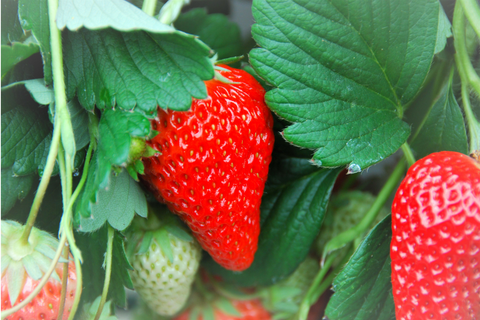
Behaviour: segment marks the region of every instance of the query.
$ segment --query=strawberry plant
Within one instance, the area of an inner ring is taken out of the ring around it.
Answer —
[[[332,320],[360,319],[475,319],[480,317],[479,262],[480,180],[480,6],[476,0],[253,0],[250,7],[254,22],[249,33],[242,36],[239,26],[228,15],[214,11],[232,1],[199,3],[187,0],[102,0],[8,0],[2,2],[2,107],[1,111],[2,319],[37,318],[115,319],[115,306],[128,309],[126,288],[138,291],[142,303],[150,308],[142,318],[196,318],[305,319],[320,296],[328,300],[322,313]],[[250,19],[245,16],[241,24],[250,27]]]

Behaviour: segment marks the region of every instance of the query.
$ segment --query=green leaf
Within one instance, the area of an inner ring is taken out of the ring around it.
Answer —
[[[372,230],[358,248],[342,271],[338,274],[333,283],[334,294],[327,305],[326,314],[330,320],[338,320],[343,319],[348,320],[358,320],[395,319],[395,310],[393,301],[391,281],[390,279],[391,271],[390,260],[391,218],[390,214]]]
[[[173,27],[161,23],[156,19],[148,15],[132,4],[123,0],[104,0],[100,1],[92,0],[60,0],[57,15],[57,28],[62,29],[67,28],[73,32],[83,27],[92,30],[111,28],[121,31],[135,31],[142,30],[157,33],[171,33],[176,31]]]
[[[213,78],[213,67],[209,59],[209,48],[192,36],[187,36],[176,34],[152,34],[140,31],[124,33],[109,29],[100,31],[90,31],[82,29],[78,32],[63,32],[66,75],[67,95],[70,100],[76,93],[82,105],[90,111],[96,106],[102,109],[116,106],[126,110],[134,109],[152,116],[155,114],[158,105],[165,109],[186,110],[190,108],[192,96],[196,98],[206,98],[206,89],[203,81]]]
[[[6,90],[18,85],[24,85],[32,97],[35,101],[42,105],[48,105],[54,103],[55,99],[54,94],[54,90],[51,88],[45,85],[44,79],[33,79],[29,80],[25,80],[12,83],[6,86],[2,87],[2,90]]]
[[[92,301],[97,297],[102,294],[105,275],[105,271],[102,267],[106,251],[107,241],[107,229],[105,225],[99,230],[93,233],[75,233],[75,238],[77,245],[82,252],[84,257],[88,254],[88,259],[84,259],[82,266],[83,278],[89,280],[84,282],[84,288],[82,294],[82,305],[87,302]],[[107,300],[113,299],[114,303],[120,307],[126,308],[126,296],[124,286],[133,290],[133,285],[130,278],[128,270],[132,270],[124,251],[124,237],[116,230],[114,238],[112,254],[112,269],[110,285]]]
[[[31,30],[32,33],[37,41],[40,48],[43,59],[44,75],[45,83],[49,86],[52,82],[51,51],[50,50],[50,40],[49,21],[47,0],[19,0],[19,9],[18,11],[23,30]]]
[[[96,230],[103,226],[106,221],[114,228],[118,230],[122,230],[126,229],[134,217],[135,213],[146,218],[147,212],[147,205],[145,196],[139,185],[131,178],[124,169],[117,175],[111,174],[109,185],[104,189],[100,189],[97,194],[96,203],[92,204],[88,203],[84,203],[78,207],[81,209],[89,208],[91,212],[91,216],[85,213],[80,213],[80,220],[78,230],[84,232],[91,232]],[[84,199],[79,200],[85,202],[89,200]],[[86,216],[89,218],[82,218]]]
[[[269,285],[278,281],[291,274],[306,257],[322,223],[333,185],[340,170],[318,169],[314,172],[297,178],[275,189],[270,187],[269,192],[264,193],[261,206],[261,232],[259,238],[258,248],[253,263],[247,270],[240,272],[233,272],[222,268],[209,258],[204,261],[204,265],[212,272],[220,275],[225,281],[234,283],[242,286]],[[273,179],[278,180],[278,176],[284,175],[283,170],[275,171],[276,167],[271,167],[268,184]]]
[[[233,22],[229,21],[227,17],[221,14],[207,14],[206,10],[202,8],[197,8],[179,16],[179,17],[175,22],[175,27],[180,30],[197,36],[218,54],[219,59],[242,55],[243,53],[243,47],[241,35],[238,25]]]
[[[434,53],[436,54],[440,52],[444,49],[447,42],[447,38],[452,37],[451,24],[442,6],[440,6],[438,22],[438,29],[435,49]]]
[[[250,54],[251,63],[261,77],[277,88],[266,93],[265,99],[270,108],[280,116],[294,123],[283,132],[284,137],[290,142],[301,147],[315,149],[314,159],[320,166],[331,167],[347,165],[350,172],[357,172],[384,159],[396,151],[406,140],[410,132],[408,125],[401,120],[404,106],[412,100],[420,89],[430,67],[435,52],[440,6],[437,0],[408,0],[316,1],[300,0],[296,1],[254,0],[253,12],[256,23],[252,30],[254,38],[262,48],[253,49]]]
[[[125,112],[121,110],[116,110],[106,109],[100,120],[98,128],[99,133],[97,151],[98,155],[97,172],[95,178],[95,186],[103,188],[108,181],[108,176],[111,170],[111,166],[121,166],[126,164],[128,159],[130,149],[131,137],[145,137],[149,135],[150,129],[150,123],[146,117],[138,113]]]
[[[31,43],[25,43],[15,42],[10,45],[1,45],[1,65],[2,63],[1,73],[2,77],[15,66],[15,65],[31,56],[39,51],[39,47],[38,44],[30,42]]]
[[[12,167],[12,172],[17,175],[25,175],[33,173],[38,170],[43,171],[51,142],[53,129],[45,109],[34,107],[17,106],[17,107],[3,114],[1,120],[1,136],[2,140],[1,153],[2,168],[7,168]]]
[[[1,18],[1,44],[4,45],[12,43],[18,41],[20,41],[24,34],[19,22],[18,15],[18,2],[15,0],[8,1],[2,1]],[[4,67],[2,61],[2,73]],[[2,54],[3,57],[3,51]]]
[[[16,176],[13,172],[12,168],[1,168],[1,211],[2,215],[10,210],[15,204],[17,200],[23,200],[28,194],[33,184],[34,179],[34,175]]]
[[[440,97],[431,107],[424,119],[411,143],[411,147],[415,151],[415,155],[418,159],[422,158],[431,153],[442,151],[453,151],[468,154],[468,141],[462,112],[454,96],[452,85],[452,80],[444,86]]]
[[[88,127],[89,122],[88,115],[84,108],[80,105],[77,99],[75,99],[68,102],[67,106],[70,114],[74,134],[75,138],[75,142],[77,150],[81,149],[88,145],[90,141],[90,137]]]

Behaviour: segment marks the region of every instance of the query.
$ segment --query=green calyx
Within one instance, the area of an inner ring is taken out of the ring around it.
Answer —
[[[59,243],[58,239],[46,232],[33,227],[28,240],[26,244],[22,241],[21,236],[25,227],[17,222],[13,221],[1,220],[1,255],[2,281],[6,281],[9,292],[10,303],[13,307],[22,289],[24,280],[28,276],[34,280],[39,280],[47,272],[54,257]],[[52,278],[57,281],[61,282],[59,275],[53,271]],[[59,259],[61,263],[68,262],[64,259]]]
[[[191,235],[186,230],[179,219],[175,216],[163,205],[150,205],[147,219],[139,217],[135,218],[128,234],[129,242],[128,240],[127,253],[129,257],[132,257],[136,254],[146,254],[148,251],[154,239],[159,246],[171,263],[174,259],[170,242],[169,235],[173,235],[181,241],[189,242],[194,241]]]
[[[143,158],[148,158],[160,152],[152,148],[148,145],[144,139],[137,137],[131,137],[129,153],[127,161],[126,168],[129,174],[138,182],[138,174],[144,175],[144,166],[141,160]]]

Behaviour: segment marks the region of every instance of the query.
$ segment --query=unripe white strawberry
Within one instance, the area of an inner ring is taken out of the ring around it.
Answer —
[[[168,316],[174,315],[182,309],[189,296],[194,278],[197,271],[201,257],[201,249],[199,245],[180,225],[178,219],[165,209],[157,216],[150,210],[148,219],[137,218],[128,236],[128,251],[131,258],[131,263],[134,270],[130,272],[132,280],[135,289],[150,308],[161,315]]]
[[[355,226],[360,222],[367,212],[372,206],[376,198],[370,193],[358,191],[346,191],[333,196],[330,200],[324,222],[321,228],[315,244],[316,251],[321,257],[324,247],[328,241],[343,232]],[[374,225],[381,221],[388,213],[388,209],[382,208],[373,224]],[[333,264],[336,265],[342,260],[343,254],[340,254]],[[342,248],[344,254],[347,248]]]

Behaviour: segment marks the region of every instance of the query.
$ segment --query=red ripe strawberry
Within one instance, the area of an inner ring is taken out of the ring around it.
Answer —
[[[1,225],[2,241],[2,274],[1,285],[2,311],[9,309],[24,300],[37,286],[50,264],[58,245],[58,240],[46,232],[33,228],[30,234],[28,245],[20,245],[18,241],[23,232],[24,227],[13,221],[2,221]],[[64,263],[58,263],[56,269],[49,280],[36,297],[26,306],[13,314],[7,317],[8,320],[35,319],[57,319],[61,297],[61,281],[63,273]],[[74,300],[76,285],[76,274],[74,262],[69,262],[68,267],[68,278],[66,299],[64,309],[63,316],[58,319],[67,319]]]
[[[438,152],[430,155],[416,162],[408,171],[396,194],[392,208],[392,220],[393,238],[391,243],[392,277],[393,292],[397,319],[477,319],[480,315],[480,164],[467,156],[454,152]]]
[[[159,109],[158,115],[152,123],[152,128],[160,133],[149,142],[149,146],[161,152],[149,158],[144,158],[145,173],[142,177],[159,201],[164,202],[187,223],[203,248],[208,251],[217,262],[227,269],[240,271],[249,267],[256,252],[259,232],[260,203],[268,171],[274,141],[272,116],[264,101],[265,91],[253,77],[244,71],[224,66],[220,74],[235,83],[226,83],[216,80],[205,81],[208,97],[202,100],[193,99],[190,112],[166,111]]]
[[[231,305],[236,309],[235,311],[241,315],[233,315],[221,310],[217,307],[214,307],[213,312],[213,319],[204,319],[203,312],[198,312],[196,317],[193,319],[198,320],[270,320],[271,316],[269,312],[265,309],[260,301],[256,299],[250,300],[230,300]],[[191,309],[187,309],[187,310],[173,320],[187,320],[191,319]]]

